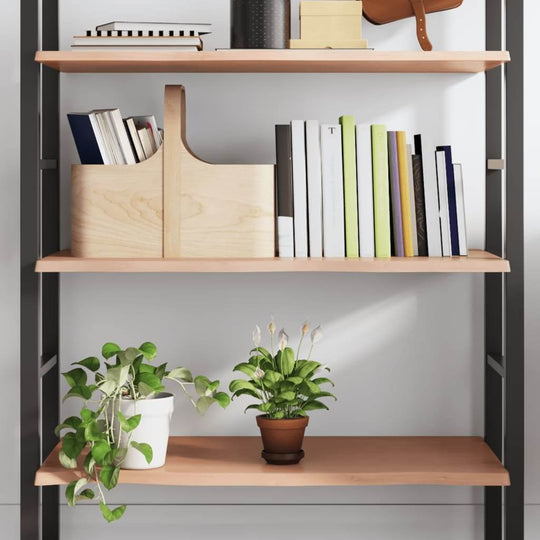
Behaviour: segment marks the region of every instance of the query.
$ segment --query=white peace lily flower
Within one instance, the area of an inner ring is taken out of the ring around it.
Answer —
[[[281,329],[278,336],[279,341],[280,345],[280,349],[283,350],[286,348],[288,343],[289,337],[285,331],[284,329]]]
[[[271,317],[271,321],[269,324],[269,328],[268,326],[271,335],[274,335],[276,330],[276,328],[273,317]]]
[[[309,329],[309,322],[307,320],[303,323],[302,328],[302,335],[304,336],[308,333]]]
[[[260,328],[257,324],[256,326],[252,333],[252,339],[255,346],[255,347],[259,347],[259,346],[261,342],[261,330]]]
[[[318,326],[312,331],[311,336],[311,342],[314,344],[321,340],[323,338],[323,334],[322,330],[320,326]]]
[[[259,380],[263,378],[264,376],[264,371],[260,368],[259,367],[255,370],[254,374],[254,378]]]

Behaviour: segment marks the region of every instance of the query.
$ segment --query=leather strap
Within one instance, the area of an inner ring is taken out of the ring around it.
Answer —
[[[425,9],[424,0],[410,0],[416,18],[417,28],[417,37],[420,45],[424,51],[431,51],[433,47],[428,37],[427,31],[426,18],[426,13]]]

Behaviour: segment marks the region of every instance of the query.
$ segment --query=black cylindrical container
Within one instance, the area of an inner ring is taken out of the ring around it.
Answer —
[[[253,49],[264,48],[268,49],[273,48],[280,49],[287,48],[290,35],[290,0],[231,0],[231,48],[238,48]]]

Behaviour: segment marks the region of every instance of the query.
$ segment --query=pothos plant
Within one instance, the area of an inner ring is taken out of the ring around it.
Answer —
[[[121,468],[129,446],[141,452],[148,463],[152,461],[153,451],[150,445],[143,441],[133,440],[133,432],[141,421],[141,413],[126,418],[119,409],[121,400],[133,400],[135,410],[138,401],[153,398],[164,390],[163,380],[170,380],[178,384],[191,403],[200,414],[204,414],[214,402],[226,409],[231,400],[225,392],[218,392],[219,381],[212,381],[204,376],[193,377],[188,369],[180,367],[169,370],[166,363],[156,366],[149,364],[157,355],[156,345],[147,341],[137,348],[132,347],[122,350],[116,343],[105,343],[101,353],[106,362],[102,362],[96,357],[89,357],[73,364],[80,366],[62,374],[71,388],[63,399],[79,398],[85,401],[79,415],[67,418],[55,430],[57,437],[64,433],[59,459],[63,467],[74,470],[77,466],[77,458],[87,450],[84,460],[84,476],[68,485],[65,493],[68,504],[73,507],[77,501],[98,499],[102,515],[109,523],[118,519],[125,513],[126,505],[112,509],[106,504],[105,490],[112,490],[117,485]],[[96,483],[97,493],[85,486],[90,483]],[[189,392],[188,387],[194,387],[196,396]],[[89,383],[89,375],[95,379]]]
[[[233,399],[245,395],[255,398],[259,402],[248,406],[245,410],[255,409],[265,414],[272,419],[288,419],[306,416],[309,411],[329,408],[320,400],[324,398],[338,399],[331,393],[322,389],[322,385],[334,385],[332,381],[320,372],[331,371],[327,366],[311,359],[314,346],[322,337],[321,327],[317,327],[310,333],[311,343],[307,356],[302,357],[302,346],[309,331],[308,323],[303,324],[296,352],[288,344],[289,337],[283,328],[279,333],[276,345],[275,340],[276,327],[273,321],[269,324],[270,344],[270,351],[261,346],[261,331],[258,325],[253,332],[253,341],[255,346],[250,352],[249,360],[234,367],[234,371],[241,372],[248,376],[248,380],[242,379],[233,380],[229,387]],[[273,350],[277,344],[277,351]]]

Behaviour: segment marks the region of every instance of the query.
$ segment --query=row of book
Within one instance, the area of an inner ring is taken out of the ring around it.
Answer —
[[[95,30],[88,30],[84,36],[74,36],[71,49],[80,51],[97,50],[172,50],[195,51],[202,50],[203,46],[201,36],[212,32],[212,25],[205,23],[162,23],[140,22],[124,22],[117,21],[97,26]]]
[[[437,173],[434,178],[424,174],[424,158],[421,135],[414,135],[414,144],[408,144],[405,131],[388,131],[385,125],[355,125],[354,116],[342,116],[339,124],[321,124],[317,121],[293,121],[288,125],[276,125],[276,145],[277,253],[282,257],[328,257],[453,256],[464,256],[468,254],[466,231],[462,166],[453,162],[451,146],[439,146],[434,153]]]
[[[80,159],[82,165],[129,165],[144,161],[156,153],[162,143],[163,133],[158,127],[154,116],[139,116],[123,119],[119,109],[104,109],[83,113],[72,113],[67,115]]]

